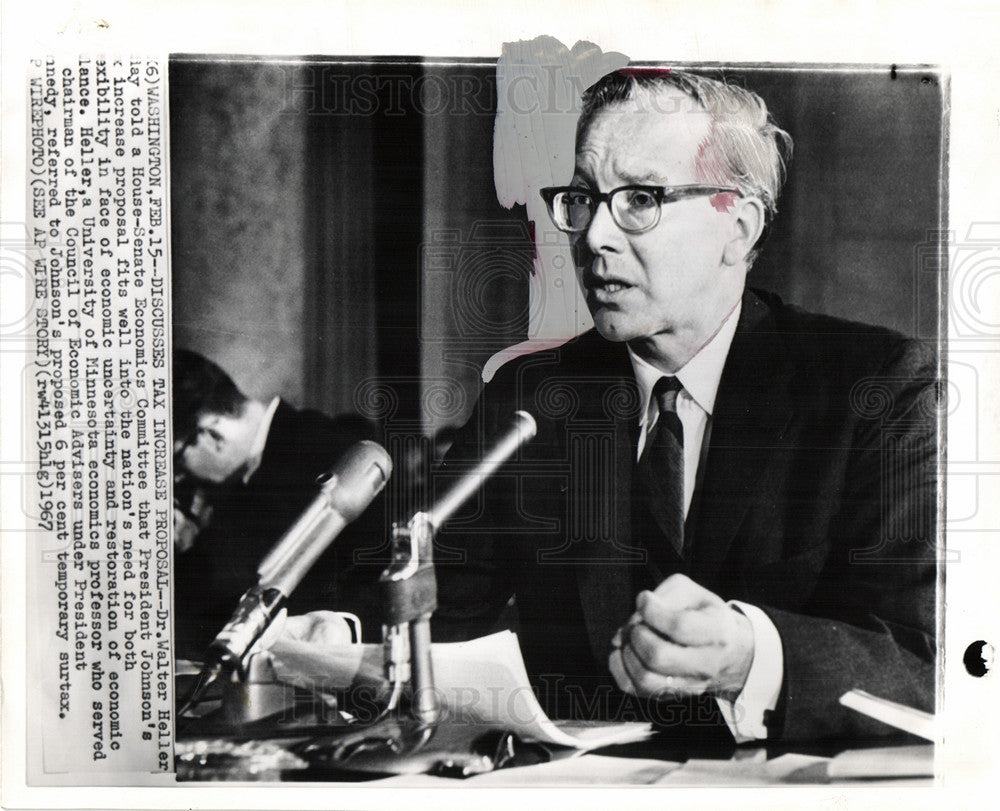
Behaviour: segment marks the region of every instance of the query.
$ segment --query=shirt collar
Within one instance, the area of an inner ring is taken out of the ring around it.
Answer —
[[[712,414],[716,397],[724,366],[734,336],[741,312],[741,302],[739,302],[716,333],[676,374],[686,393],[708,415]],[[665,373],[637,355],[628,347],[629,353],[643,406],[640,422],[645,423],[653,386]]]
[[[263,415],[253,442],[251,453],[244,473],[242,478],[243,484],[247,484],[260,465],[273,418],[280,401],[279,397],[274,397],[269,404]]]

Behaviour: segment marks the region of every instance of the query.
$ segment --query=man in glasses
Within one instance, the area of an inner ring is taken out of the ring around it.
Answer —
[[[569,234],[578,273],[596,329],[558,348],[509,362],[491,381],[444,468],[457,475],[486,437],[516,408],[538,416],[539,434],[509,469],[488,484],[475,516],[440,536],[437,640],[485,633],[513,595],[525,663],[548,710],[556,715],[625,718],[640,710],[669,727],[723,731],[739,740],[891,734],[892,729],[839,706],[839,696],[855,688],[930,711],[934,700],[937,457],[933,352],[890,331],[803,312],[745,284],[763,234],[775,213],[792,140],[770,120],[764,101],[748,90],[680,72],[624,70],[608,75],[586,92],[577,132],[575,173],[568,186],[541,190],[555,225]]]

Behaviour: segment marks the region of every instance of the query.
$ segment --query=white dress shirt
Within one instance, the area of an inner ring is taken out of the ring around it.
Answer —
[[[738,323],[741,308],[739,303],[716,334],[676,375],[683,388],[677,393],[676,410],[683,429],[684,449],[684,516],[688,514],[702,462],[708,450],[715,400],[723,369]],[[754,659],[743,690],[734,702],[717,699],[721,711],[737,742],[766,738],[765,713],[775,708],[781,688],[783,675],[783,653],[779,633],[767,615],[757,607],[737,601],[730,601],[729,605],[744,614],[752,625],[754,636]],[[628,349],[643,406],[640,412],[640,431],[636,459],[641,456],[646,440],[659,415],[658,407],[651,395],[654,383],[665,374]]]

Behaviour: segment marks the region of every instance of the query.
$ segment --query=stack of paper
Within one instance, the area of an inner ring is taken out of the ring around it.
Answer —
[[[505,631],[467,642],[432,645],[432,664],[435,687],[441,701],[444,721],[477,724],[506,729],[525,739],[582,749],[592,749],[611,744],[639,740],[652,733],[647,723],[628,723],[609,725],[557,725],[545,715],[531,688],[515,633]],[[307,688],[330,691],[365,685],[374,688],[379,695],[387,694],[388,686],[382,673],[383,650],[380,645],[349,645],[324,648],[294,640],[282,639],[270,649],[278,679]]]
[[[936,739],[935,728],[935,717],[931,714],[871,694],[856,688],[844,694],[840,699],[841,704],[861,713],[913,735],[932,741]]]

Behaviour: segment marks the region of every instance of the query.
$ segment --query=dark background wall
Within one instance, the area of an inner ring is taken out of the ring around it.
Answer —
[[[480,367],[493,353],[526,337],[527,278],[532,264],[523,209],[507,212],[498,205],[493,182],[492,137],[496,99],[494,62],[429,65],[408,57],[399,60],[320,62],[172,60],[170,70],[174,344],[199,350],[219,361],[254,396],[281,393],[296,404],[336,412],[361,409],[401,437],[463,420],[478,391]],[[760,67],[725,71],[726,76],[758,91],[795,142],[795,153],[775,228],[749,279],[811,309],[885,325],[934,341],[937,334],[939,276],[932,260],[940,221],[943,90],[936,75],[921,70],[780,70]]]
[[[265,397],[278,392],[296,404],[335,413],[358,409],[392,432],[418,435],[437,426],[461,421],[472,407],[483,363],[497,351],[525,338],[529,252],[523,215],[504,210],[496,200],[492,176],[492,124],[496,106],[494,70],[489,67],[425,66],[417,60],[319,62],[213,61],[180,58],[170,62],[174,345],[196,349],[220,362],[250,394]]]
[[[937,334],[939,276],[935,263],[926,260],[937,249],[945,200],[937,182],[946,176],[942,153],[944,93],[937,75],[928,71],[885,68],[874,70],[784,72],[771,69],[726,71],[725,76],[757,91],[767,102],[775,120],[792,135],[795,143],[788,179],[771,236],[750,275],[750,283],[772,290],[808,309],[890,327],[909,335],[934,339]]]
[[[229,370],[248,393],[262,397],[279,391],[300,402],[307,389],[302,367],[303,349],[310,343],[305,332],[304,313],[309,294],[307,282],[308,239],[304,226],[307,207],[306,115],[283,107],[284,83],[265,65],[242,62],[189,63],[173,60],[170,67],[170,106],[171,220],[174,346],[200,350]]]

